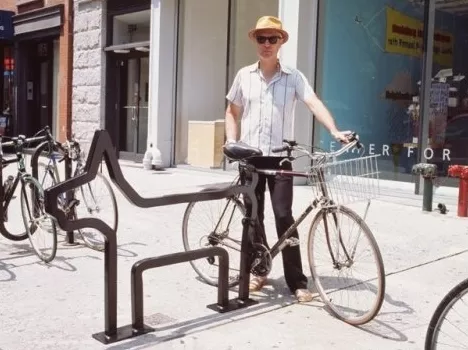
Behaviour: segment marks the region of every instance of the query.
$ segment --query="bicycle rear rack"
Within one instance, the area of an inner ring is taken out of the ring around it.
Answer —
[[[257,202],[254,190],[258,181],[258,175],[253,172],[251,186],[236,185],[218,189],[211,189],[193,193],[175,194],[152,198],[141,197],[127,181],[124,177],[119,164],[109,135],[106,130],[96,130],[92,142],[87,160],[82,174],[64,181],[45,190],[45,208],[48,213],[55,217],[60,227],[68,232],[86,228],[93,228],[100,231],[105,237],[104,266],[105,302],[105,330],[94,335],[95,339],[107,344],[143,334],[151,330],[141,322],[142,318],[141,306],[136,301],[133,311],[137,321],[131,326],[117,328],[117,233],[104,222],[95,218],[83,218],[72,221],[59,207],[58,198],[61,194],[72,190],[88,183],[95,178],[104,157],[107,166],[110,178],[115,185],[131,203],[142,208],[147,208],[193,202],[215,200],[243,194],[250,198],[252,205],[250,220],[256,220],[257,210]],[[248,238],[254,226],[248,224],[249,220],[245,220],[242,236],[238,297],[227,304],[225,300],[226,287],[220,286],[217,292],[222,293],[221,308],[219,305],[220,301],[218,295],[218,304],[210,307],[220,312],[225,312],[258,303],[249,298],[249,280],[250,276],[249,257],[248,253],[250,246]],[[133,269],[149,268],[185,261],[196,259],[207,254],[219,253],[221,251],[190,251],[137,262]],[[136,288],[140,282],[136,281]]]

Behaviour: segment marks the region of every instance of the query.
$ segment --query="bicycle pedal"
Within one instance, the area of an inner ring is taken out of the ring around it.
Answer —
[[[300,245],[300,240],[296,238],[293,237],[286,240],[287,245],[291,247]]]

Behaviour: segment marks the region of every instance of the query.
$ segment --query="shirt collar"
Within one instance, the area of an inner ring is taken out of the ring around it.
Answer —
[[[286,74],[291,74],[292,72],[290,68],[286,66],[281,64],[278,59],[278,64],[277,62],[278,67],[278,71],[281,71],[285,73]],[[259,71],[259,66],[260,62],[258,60],[257,62],[251,65],[249,71],[251,72],[255,72]]]

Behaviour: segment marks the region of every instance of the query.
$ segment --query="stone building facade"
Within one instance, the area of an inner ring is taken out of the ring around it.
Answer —
[[[106,81],[105,77],[106,71],[106,56],[103,50],[106,39],[106,14],[107,2],[100,0],[74,0],[74,11],[73,82],[72,86],[73,90],[72,100],[73,104],[72,121],[72,129],[78,139],[86,146],[92,139],[95,129],[105,128],[103,115],[105,115],[105,97]]]

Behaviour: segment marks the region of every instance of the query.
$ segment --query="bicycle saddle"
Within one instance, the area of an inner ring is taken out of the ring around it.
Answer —
[[[245,159],[256,156],[262,156],[263,154],[261,150],[257,148],[248,145],[242,142],[237,142],[235,143],[229,143],[223,146],[223,151],[225,156],[235,161],[237,161]]]

